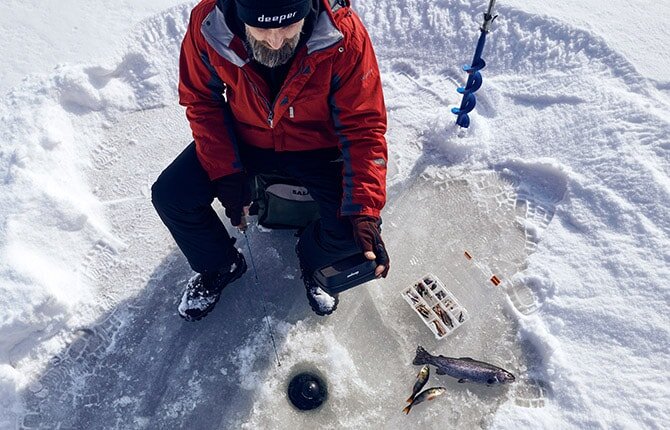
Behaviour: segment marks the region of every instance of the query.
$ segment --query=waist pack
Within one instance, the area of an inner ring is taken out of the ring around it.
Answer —
[[[250,210],[250,215],[258,215],[258,223],[265,227],[275,229],[301,229],[320,217],[317,204],[310,195],[308,190],[296,180],[275,174],[261,174],[254,177],[252,189],[252,197],[253,201]]]

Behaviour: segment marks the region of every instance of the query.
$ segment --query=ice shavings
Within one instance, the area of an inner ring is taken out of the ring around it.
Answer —
[[[177,419],[193,411],[198,407],[199,401],[203,394],[203,390],[201,386],[201,378],[197,370],[191,376],[187,383],[183,388],[188,395],[173,402],[161,405],[161,414],[174,419]]]
[[[360,403],[360,398],[374,396],[375,389],[367,385],[358,375],[356,363],[348,350],[342,345],[332,327],[314,327],[311,320],[298,322],[291,325],[281,321],[271,320],[276,329],[280,345],[280,357],[284,365],[278,368],[274,365],[257,369],[258,365],[272,354],[266,329],[259,328],[259,333],[231,357],[237,368],[237,372],[245,389],[255,390],[255,401],[249,417],[242,423],[237,423],[243,428],[254,428],[263,427],[268,422],[293,422],[300,426],[310,422],[328,427],[334,425],[349,427],[366,422],[377,413],[372,405],[365,411],[354,414],[348,414],[336,417],[327,412],[320,416],[308,416],[290,407],[284,393],[285,387],[291,376],[305,370],[316,371],[324,375],[328,388],[330,402],[337,403],[337,408],[346,407],[347,402],[353,408]]]

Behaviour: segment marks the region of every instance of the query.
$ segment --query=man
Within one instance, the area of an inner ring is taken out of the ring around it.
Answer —
[[[386,116],[378,66],[368,34],[346,0],[338,0],[333,7],[328,0],[203,0],[194,8],[181,50],[179,94],[195,139],[160,176],[152,188],[152,203],[196,274],[187,284],[178,311],[187,321],[199,320],[215,306],[223,288],[244,274],[247,264],[210,204],[218,197],[232,226],[245,229],[244,215],[250,202],[250,178],[259,173],[277,172],[300,182],[318,204],[320,219],[304,229],[296,247],[310,304],[320,316],[333,312],[338,298],[328,296],[312,279],[314,270],[360,251],[377,264],[375,275],[385,277],[389,269],[389,259],[382,240],[380,212],[385,203],[386,149]]]

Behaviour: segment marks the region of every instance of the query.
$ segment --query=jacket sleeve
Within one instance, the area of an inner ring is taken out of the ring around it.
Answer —
[[[335,129],[343,156],[343,197],[339,215],[370,215],[378,218],[386,200],[386,182],[387,144],[384,136],[387,125],[387,120],[380,75],[374,51],[368,34],[359,18],[352,11],[345,19],[351,32],[345,33],[345,40],[338,57],[334,63],[330,103]]]
[[[179,67],[179,103],[186,107],[186,114],[196,146],[196,152],[199,160],[211,180],[241,171],[242,167],[237,149],[237,143],[234,131],[232,114],[224,96],[226,85],[217,74],[210,61],[205,39],[201,33],[200,26],[203,18],[194,9],[181,49]]]

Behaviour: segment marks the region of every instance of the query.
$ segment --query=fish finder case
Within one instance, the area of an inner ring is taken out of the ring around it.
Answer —
[[[320,287],[328,293],[332,295],[339,293],[366,282],[375,279],[376,262],[373,260],[368,260],[362,253],[358,253],[325,266],[318,269],[314,272],[313,278]]]

